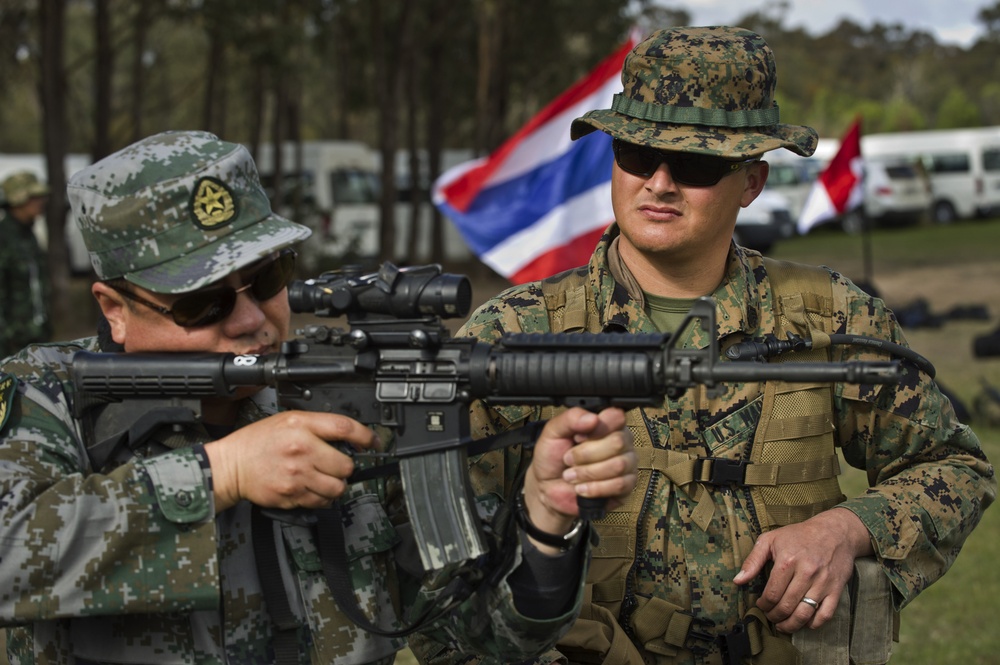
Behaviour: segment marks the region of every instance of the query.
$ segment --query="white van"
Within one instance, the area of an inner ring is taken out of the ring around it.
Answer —
[[[929,179],[916,157],[866,154],[862,137],[864,181],[863,206],[837,219],[831,219],[829,223],[838,223],[848,233],[857,233],[863,229],[865,221],[874,226],[917,223],[928,216],[932,200]],[[764,156],[769,165],[769,175],[765,188],[780,192],[789,199],[791,213],[794,219],[798,219],[816,180],[836,154],[840,143],[839,139],[820,139],[815,153],[809,157],[802,157],[785,150],[779,150]]]
[[[876,226],[896,224],[902,225],[920,223],[930,214],[933,200],[930,180],[921,163],[909,157],[889,156],[865,156],[863,160],[865,191],[863,209],[865,217]]]
[[[932,219],[938,223],[948,223],[959,218],[970,218],[997,213],[1000,209],[1000,126],[993,127],[873,134],[862,137],[862,154],[868,157],[903,157],[921,161],[929,178],[932,192]]]

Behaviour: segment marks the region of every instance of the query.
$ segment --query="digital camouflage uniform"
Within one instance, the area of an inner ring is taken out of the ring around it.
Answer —
[[[76,350],[112,350],[113,342],[91,339],[29,347],[0,366],[0,625],[8,627],[8,654],[13,665],[40,663],[275,663],[274,634],[259,575],[280,575],[297,627],[298,663],[391,663],[403,639],[377,636],[359,629],[335,606],[311,529],[276,521],[266,523],[278,545],[278,572],[258,571],[251,535],[251,507],[246,501],[215,516],[211,474],[203,444],[214,439],[200,424],[177,432],[162,426],[140,451],[94,469],[85,444],[86,427],[73,417],[74,392],[66,368]],[[181,292],[199,287],[214,276],[226,275],[308,236],[308,230],[272,214],[247,151],[205,133],[163,133],[127,148],[73,177],[70,197],[100,278],[124,275],[131,281]],[[419,610],[454,571],[447,569],[423,581],[406,572],[396,549],[405,538],[407,514],[397,482],[371,481],[352,485],[341,502],[350,580],[362,610],[378,627],[391,628],[407,609]],[[549,620],[530,620],[515,610],[507,575],[521,560],[518,547],[496,578],[432,627],[434,638],[476,653],[521,659],[550,647],[576,616],[572,611]],[[241,403],[237,428],[276,412],[275,391],[267,388]],[[134,231],[134,214],[156,227],[155,237]],[[175,256],[163,270],[158,267],[162,255]]]
[[[33,223],[23,223],[14,218],[8,209],[0,207],[0,309],[0,358],[12,354],[31,343],[49,341],[51,337],[51,321],[49,313],[50,287],[46,255],[38,243],[33,231]],[[6,206],[26,202],[28,196],[44,194],[47,190],[32,174],[14,174],[4,182]]]
[[[910,366],[898,386],[835,385],[836,442],[849,464],[865,470],[873,486],[866,494],[839,504],[855,512],[869,528],[878,559],[892,583],[894,605],[900,609],[946,571],[996,493],[996,480],[973,432],[956,420],[950,404],[929,377]],[[746,488],[703,485],[715,506],[712,519],[704,530],[695,523],[693,487],[679,487],[654,472],[647,485],[641,481],[635,492],[647,492],[640,518],[634,568],[630,572],[633,594],[663,598],[690,611],[706,623],[712,636],[728,632],[756,602],[763,579],[742,590],[731,582],[760,531]],[[641,409],[653,446],[701,456],[745,459],[759,413],[762,384],[729,384],[720,396],[711,397],[703,385],[667,401],[663,409]],[[724,282],[711,296],[716,300],[720,349],[744,336],[755,337],[773,331],[769,282],[759,254],[733,245]],[[489,342],[506,332],[548,332],[549,316],[539,282],[510,288],[478,309],[461,332]],[[618,229],[613,225],[598,246],[588,267],[581,268],[596,305],[597,329],[607,332],[658,332],[652,322],[608,269],[607,250]],[[835,301],[847,304],[834,332],[870,336],[905,344],[903,333],[882,301],[868,296],[840,274],[831,272]],[[503,493],[522,461],[517,448],[482,456],[472,472],[476,493]],[[504,431],[541,416],[540,410],[517,407],[490,408],[478,402],[474,409],[473,436]],[[716,663],[719,655],[714,649],[702,657],[685,651],[677,659],[645,653],[652,663]],[[856,347],[836,347],[832,360],[886,360],[885,355]],[[683,346],[705,348],[707,341],[700,331],[684,335]],[[564,319],[583,320],[581,304],[555,313]],[[613,511],[603,522],[615,524]]]

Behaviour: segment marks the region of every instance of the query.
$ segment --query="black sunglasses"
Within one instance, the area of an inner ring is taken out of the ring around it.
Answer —
[[[667,164],[672,179],[678,183],[691,186],[704,187],[715,185],[725,176],[737,171],[747,164],[759,161],[757,158],[735,161],[715,156],[684,152],[663,151],[614,139],[613,150],[618,166],[628,173],[645,178],[651,177],[663,162]]]
[[[262,302],[271,299],[282,291],[293,278],[296,254],[291,248],[280,251],[278,256],[264,264],[249,276],[242,287],[237,288],[227,285],[205,288],[180,296],[169,309],[134,293],[123,286],[110,281],[105,283],[128,299],[144,305],[164,315],[169,315],[179,327],[197,327],[210,325],[223,320],[230,315],[235,307],[238,294],[249,289],[256,300]]]

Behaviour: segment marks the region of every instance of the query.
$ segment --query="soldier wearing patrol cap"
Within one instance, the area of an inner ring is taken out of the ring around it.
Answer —
[[[390,663],[404,642],[397,634],[420,589],[422,607],[443,611],[419,626],[444,642],[501,659],[523,660],[550,647],[576,616],[590,545],[586,538],[563,538],[575,526],[577,484],[589,495],[622,499],[634,488],[636,460],[620,409],[593,414],[579,408],[551,421],[539,437],[525,483],[524,500],[535,530],[566,545],[559,549],[517,528],[503,539],[503,551],[474,564],[480,578],[492,580],[458,596],[455,605],[437,608],[433,596],[456,572],[444,567],[429,588],[421,589],[420,562],[405,553],[415,552],[399,485],[384,479],[347,485],[354,465],[336,442],[362,450],[380,444],[372,430],[345,416],[323,412],[279,411],[273,388],[203,400],[200,422],[159,426],[135,448],[88,446],[108,409],[74,418],[74,391],[68,365],[77,351],[276,353],[288,333],[290,313],[286,287],[295,272],[293,245],[308,238],[309,229],[273,213],[247,149],[203,132],[167,132],[142,140],[76,173],[67,193],[99,279],[91,288],[105,319],[100,337],[28,347],[0,365],[0,626],[8,626],[8,652],[13,663]],[[322,508],[338,502],[347,559],[329,579],[310,526],[272,521],[263,509]],[[347,584],[376,633],[355,625],[334,601],[331,585]],[[118,413],[126,424],[147,414]]]
[[[904,361],[899,385],[792,385],[774,381],[693,388],[655,408],[633,409],[627,415],[640,458],[640,478],[631,501],[594,524],[600,536],[581,618],[555,650],[536,662],[685,665],[885,662],[890,652],[894,610],[901,609],[947,570],[997,492],[994,472],[972,431],[963,425],[925,367]],[[625,57],[621,90],[608,109],[592,110],[572,123],[573,140],[600,130],[608,137],[614,223],[607,229],[586,266],[508,290],[477,309],[461,333],[491,341],[508,331],[675,333],[678,347],[706,348],[712,334],[723,351],[744,340],[793,332],[815,344],[780,360],[887,360],[889,343],[905,346],[902,331],[887,306],[832,270],[774,262],[732,242],[737,213],[762,191],[769,171],[763,154],[781,147],[808,156],[818,143],[815,130],[782,122],[775,99],[776,73],[773,53],[761,37],[747,29],[724,27],[677,27],[652,33]],[[472,424],[481,432],[502,431],[552,414],[539,408],[495,407],[476,402]],[[509,449],[484,455],[472,472],[477,492],[500,492],[510,480],[502,470],[518,468],[520,450]],[[865,470],[872,486],[862,497],[845,498],[839,488],[838,447],[850,464]],[[696,298],[714,298],[718,331],[678,327]],[[874,338],[875,345],[820,347],[825,332]],[[846,587],[856,568],[859,582],[850,589],[864,598],[853,605]],[[471,662],[466,653],[435,662]],[[433,654],[435,646],[414,642],[415,650]]]
[[[44,209],[48,188],[31,172],[18,172],[8,176],[2,183],[3,200],[0,210],[0,312],[0,357],[10,355],[30,343],[48,341],[51,334],[51,319],[49,311],[50,289],[46,256],[38,243],[32,228]]]

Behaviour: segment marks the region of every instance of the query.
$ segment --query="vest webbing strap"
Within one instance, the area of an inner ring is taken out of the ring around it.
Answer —
[[[794,419],[788,418],[783,419],[773,418],[768,421],[764,430],[762,441],[776,441],[814,436],[818,433],[833,432],[833,425],[829,418],[826,414],[804,414]]]
[[[795,483],[835,477],[840,474],[841,469],[838,456],[834,454],[825,458],[778,464],[748,463],[745,467],[745,478],[738,485],[773,485]],[[639,469],[650,469],[668,473],[675,484],[683,486],[695,482],[711,482],[713,465],[732,461],[728,459],[700,457],[661,448],[641,448],[636,450]]]
[[[675,656],[680,650],[685,649],[695,618],[681,607],[659,598],[653,597],[649,598],[639,597],[637,608],[632,615],[631,623],[635,636],[646,650],[665,656]],[[715,637],[704,633],[705,638],[710,642]],[[696,629],[693,636],[701,634]]]
[[[714,503],[702,483],[713,484],[717,467],[724,469],[734,464],[732,460],[698,457],[671,450],[655,448],[637,448],[638,468],[658,470],[689,495],[697,504],[691,518],[702,530],[706,530],[714,514]],[[838,456],[834,454],[824,458],[777,464],[756,463],[737,464],[742,480],[737,479],[733,484],[740,486],[774,486],[834,478],[841,472]],[[835,501],[815,503],[803,507],[779,505],[767,507],[775,519],[786,519],[798,515],[812,516],[823,510],[839,503],[841,497]]]

